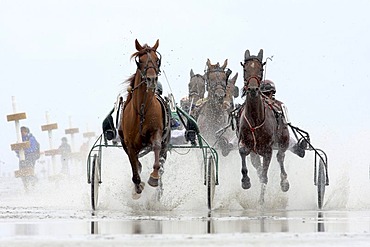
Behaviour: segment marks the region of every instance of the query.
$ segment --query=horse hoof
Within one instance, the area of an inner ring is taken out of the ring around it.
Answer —
[[[158,185],[158,180],[160,179],[156,178],[153,178],[151,175],[148,180],[148,184],[153,187],[157,187]]]
[[[136,200],[140,199],[141,195],[141,194],[136,193],[135,188],[132,193],[132,199],[135,200]]]
[[[144,188],[145,184],[146,183],[142,182],[138,185],[135,184],[132,192],[132,198],[135,200],[139,199],[141,196],[141,194]]]
[[[247,189],[251,188],[251,186],[250,179],[246,177],[247,178],[242,178],[241,183],[242,181],[242,187],[243,189]]]
[[[290,186],[288,180],[282,180],[280,184],[281,188],[281,189],[283,192],[287,192],[289,190]]]
[[[263,184],[267,184],[268,182],[268,180],[267,176],[264,176],[260,177],[260,183]]]

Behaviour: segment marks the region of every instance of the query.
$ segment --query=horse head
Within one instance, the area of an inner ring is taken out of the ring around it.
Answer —
[[[220,67],[219,63],[215,64],[211,64],[210,60],[208,59],[207,58],[207,62],[206,79],[207,81],[206,88],[208,92],[208,98],[212,99],[212,98],[222,103],[223,100],[226,94],[227,79],[227,75],[225,71],[225,69],[227,65],[228,60],[227,59],[225,60],[223,65],[221,66]]]
[[[135,58],[137,69],[141,77],[141,83],[145,83],[147,87],[147,90],[151,88],[154,93],[158,82],[158,75],[160,74],[161,56],[157,49],[159,45],[159,41],[158,39],[153,47],[151,47],[146,44],[141,45],[136,38],[135,42],[135,46],[137,51],[130,58]]]
[[[263,51],[261,48],[257,56],[250,55],[249,49],[245,51],[244,63],[241,62],[244,72],[244,85],[242,91],[243,91],[242,96],[244,96],[248,93],[252,95],[252,96],[256,96],[258,93],[261,81],[262,81],[263,75],[263,69],[264,63],[262,62],[263,56]]]
[[[195,104],[197,100],[204,98],[205,90],[205,77],[199,74],[194,74],[193,70],[191,68],[190,75],[190,81],[188,85],[189,91],[189,100]]]
[[[232,110],[233,104],[233,98],[237,98],[239,95],[238,87],[236,85],[235,86],[238,75],[238,73],[236,73],[233,78],[229,79],[228,82],[226,91],[226,95],[224,98],[223,105],[223,109],[226,110]]]

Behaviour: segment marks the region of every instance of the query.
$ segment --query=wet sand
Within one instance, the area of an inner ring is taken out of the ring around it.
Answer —
[[[49,210],[44,208],[0,207],[0,246],[78,246],[87,244],[91,246],[151,246],[182,246],[186,245],[197,246],[239,246],[251,246],[255,244],[265,246],[292,246],[303,245],[311,243],[320,246],[326,246],[334,244],[336,246],[367,246],[370,241],[370,211],[251,211],[214,211],[209,213],[205,212],[158,212],[150,211],[137,212],[130,214],[109,210],[93,212],[89,210]]]
[[[103,175],[103,182],[99,191],[99,210],[92,212],[90,202],[90,188],[83,173],[66,180],[51,182],[42,178],[33,192],[26,194],[19,179],[11,178],[2,178],[0,182],[0,190],[2,197],[0,204],[0,246],[28,247],[41,246],[221,246],[370,246],[370,215],[368,198],[360,195],[367,194],[368,188],[362,185],[369,182],[367,176],[358,175],[356,180],[349,181],[339,168],[331,171],[331,185],[327,187],[324,210],[317,210],[316,195],[316,187],[312,185],[312,162],[308,160],[307,165],[301,161],[295,165],[295,158],[291,158],[290,163],[294,164],[289,169],[291,188],[288,193],[282,193],[277,185],[279,181],[277,166],[272,166],[269,176],[269,182],[264,208],[257,205],[259,189],[255,174],[251,172],[252,188],[247,191],[241,189],[239,163],[232,164],[222,159],[220,163],[220,184],[216,189],[214,208],[210,213],[207,209],[205,188],[202,182],[202,166],[196,166],[198,158],[187,155],[187,163],[182,163],[172,154],[168,159],[164,178],[165,192],[159,204],[153,200],[155,190],[146,185],[141,199],[135,201],[131,199],[130,176],[121,176],[129,172],[129,167],[114,163],[110,160],[104,160]],[[150,162],[144,162],[144,169],[150,170]],[[121,151],[119,159],[113,155],[106,156],[113,160],[121,159]],[[362,187],[362,194],[358,191],[357,187]]]

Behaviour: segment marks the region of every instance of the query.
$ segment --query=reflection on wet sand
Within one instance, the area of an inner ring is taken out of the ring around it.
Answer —
[[[318,212],[317,221],[317,231],[320,232],[325,232],[324,217],[324,216],[323,212],[319,211],[321,212]]]
[[[282,211],[273,213],[269,212],[264,213],[258,212],[241,212],[240,214],[226,215],[209,211],[205,217],[200,216],[187,218],[187,217],[180,218],[173,216],[165,216],[155,217],[148,219],[131,219],[113,220],[100,220],[95,218],[91,222],[91,234],[209,234],[232,233],[246,233],[297,232],[324,232],[325,228],[324,224],[325,220],[325,216],[323,212],[299,212],[292,214],[292,212]]]
[[[208,234],[251,233],[313,233],[317,232],[338,233],[370,233],[370,215],[368,211],[277,211],[237,211],[219,212],[215,211],[209,212],[141,212],[140,214],[124,215],[120,212],[104,211],[92,214],[88,217],[84,212],[80,212],[81,217],[72,218],[68,211],[64,216],[60,212],[44,211],[37,209],[37,211],[21,212],[22,216],[17,218],[20,220],[0,220],[0,237],[13,236],[31,236],[44,235],[59,236],[89,234],[133,234],[137,235],[154,234],[185,234],[189,235]],[[0,208],[0,214],[6,214],[7,210],[2,212]],[[30,216],[25,215],[30,212]]]

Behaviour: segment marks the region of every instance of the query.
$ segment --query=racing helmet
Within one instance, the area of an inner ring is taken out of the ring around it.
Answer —
[[[260,89],[262,93],[266,93],[273,92],[275,95],[276,91],[275,83],[270,80],[265,80],[261,82]]]
[[[157,81],[156,92],[160,95],[162,95],[163,91],[163,88],[161,83],[159,82],[161,81]]]

